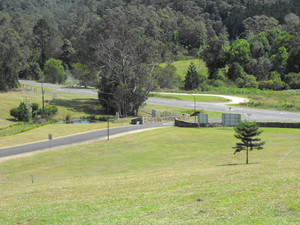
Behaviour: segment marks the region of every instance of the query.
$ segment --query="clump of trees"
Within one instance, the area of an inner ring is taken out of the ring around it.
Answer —
[[[208,67],[211,78],[216,78],[219,70],[226,71],[225,75],[228,79],[228,83],[232,82],[239,87],[279,90],[299,88],[299,84],[298,79],[300,75],[300,67],[298,62],[295,62],[295,58],[297,58],[300,51],[299,38],[299,31],[296,33],[290,30],[281,30],[274,25],[272,29],[256,33],[255,30],[251,31],[251,35],[247,35],[248,39],[238,39],[230,46],[224,46],[220,52],[214,50],[215,46],[208,46],[206,50],[201,54]],[[215,54],[207,54],[212,50]],[[295,23],[293,29],[297,27]],[[256,29],[260,31],[264,29]]]
[[[279,90],[299,87],[300,61],[300,24],[299,19],[300,5],[298,0],[282,1],[234,1],[164,0],[117,1],[77,0],[68,1],[2,0],[0,4],[0,91],[5,91],[19,86],[18,79],[31,79],[57,83],[64,83],[68,75],[81,86],[98,86],[100,103],[112,112],[118,111],[124,115],[135,115],[143,101],[148,98],[149,91],[159,88],[171,88],[183,86],[187,89],[194,88],[206,90],[209,84],[216,87],[234,83],[239,87],[247,87]],[[200,81],[196,80],[188,85],[190,74],[186,80],[187,86],[178,77],[171,65],[165,68],[159,67],[159,62],[171,62],[190,56],[197,56],[205,61],[209,72],[208,80],[200,73]]]
[[[10,110],[10,115],[16,119],[17,121],[28,122],[32,121],[37,123],[40,119],[44,119],[48,121],[51,121],[56,114],[57,114],[58,110],[57,106],[53,105],[47,105],[45,108],[45,118],[43,118],[43,111],[40,107],[39,109],[39,104],[35,103],[29,104],[27,104],[24,101],[20,102],[19,106]]]

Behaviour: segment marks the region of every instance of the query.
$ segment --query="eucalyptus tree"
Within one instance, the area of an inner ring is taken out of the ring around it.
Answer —
[[[102,105],[110,109],[111,112],[118,112],[124,116],[131,115],[137,115],[139,108],[148,97],[149,92],[155,89],[156,68],[158,67],[159,55],[157,43],[150,37],[144,34],[144,24],[138,24],[133,21],[146,22],[135,8],[123,9],[125,8],[118,8],[111,14],[103,17],[93,29],[90,37],[92,41],[88,46],[92,54],[91,60],[91,65],[93,69],[98,71],[99,75],[99,100]]]
[[[53,27],[52,28],[45,18],[40,18],[37,22],[33,28],[33,44],[32,42],[33,50],[33,61],[36,61],[39,65],[43,72],[46,61],[51,57],[54,57],[54,53],[58,48],[59,50],[58,41],[58,34]]]
[[[28,55],[27,56],[28,51],[26,46],[23,46],[23,42],[21,37],[19,35],[14,29],[8,28],[0,39],[0,89],[5,91],[19,86],[18,75],[21,70],[26,62]]]

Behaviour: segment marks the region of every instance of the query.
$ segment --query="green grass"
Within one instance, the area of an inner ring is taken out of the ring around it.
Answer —
[[[300,90],[287,90],[283,91],[263,90],[251,88],[239,88],[231,86],[225,86],[223,87],[210,87],[210,91],[201,92],[197,92],[203,94],[203,93],[208,94],[218,94],[233,95],[237,96],[244,97],[250,100],[250,103],[247,105],[252,108],[266,109],[275,110],[287,111],[300,112]],[[241,106],[245,106],[248,104],[241,104]],[[176,90],[171,90],[171,92],[176,92]]]
[[[67,114],[77,118],[82,116],[86,116],[90,114],[101,114],[101,108],[96,97],[92,97],[84,95],[80,95],[61,92],[49,89],[46,89],[45,96],[45,100],[46,104],[56,104],[59,110],[58,115],[54,118],[59,120],[65,118]],[[0,92],[0,104],[4,107],[1,107],[0,114],[0,127],[5,127],[14,123],[16,123],[10,115],[10,109],[14,107],[18,107],[21,101],[28,101],[31,103],[38,103],[42,108],[42,95],[39,87],[26,86],[27,92],[21,91],[25,88],[21,88],[13,91],[5,92]],[[52,95],[53,91],[54,92],[58,93],[58,98],[53,100]],[[36,92],[33,91],[36,90]]]
[[[243,97],[249,99],[248,107],[254,108],[274,110],[289,111],[296,112],[300,112],[300,90],[288,90],[282,91],[262,90],[250,88],[239,88],[231,86],[223,87],[210,87],[210,91],[194,91],[193,94],[212,94],[229,95]],[[162,90],[163,92],[180,93],[188,93],[187,91],[179,89],[171,89],[169,90]],[[247,107],[247,103],[245,104],[238,105],[242,107]]]
[[[52,124],[30,130],[23,133],[18,132],[22,130],[27,129],[32,125],[26,124],[15,126],[16,122],[10,115],[10,109],[19,105],[21,101],[28,101],[31,103],[38,103],[42,108],[42,101],[41,88],[27,85],[19,89],[7,92],[0,92],[0,99],[1,108],[0,113],[0,128],[6,128],[6,129],[0,130],[0,147],[4,147],[38,141],[47,139],[49,133],[53,133],[54,137],[59,137],[92,130],[101,129],[106,127],[106,123],[88,124]],[[46,89],[45,96],[46,104],[54,104],[58,106],[58,113],[55,117],[56,120],[64,120],[68,114],[73,118],[86,117],[90,115],[101,115],[103,110],[102,110],[97,98],[84,95],[80,95],[56,91],[50,89]],[[122,119],[117,123],[112,123],[113,127],[127,125],[130,123],[130,119]],[[52,99],[52,93],[54,92],[58,93],[58,97],[56,99]],[[5,136],[13,133],[20,133],[10,136]],[[13,126],[8,129],[9,126]]]
[[[171,112],[179,114],[193,114],[195,110],[194,109],[190,109],[178,107],[169,106],[159,105],[149,104],[147,104],[143,107],[146,109],[153,109],[162,112]],[[208,118],[211,119],[221,119],[222,117],[222,113],[220,112],[209,111],[203,110],[199,110],[204,114],[208,114]],[[141,116],[151,116],[151,114],[147,114],[143,113],[143,108],[141,108],[140,112]],[[148,111],[150,110],[145,110]]]
[[[32,129],[46,125],[51,123],[52,122],[48,122],[43,124],[39,124],[27,123],[20,122],[13,124],[7,127],[1,128],[0,129],[0,137],[8,136],[13,135],[24,132],[28,131]]]
[[[174,62],[170,65],[173,65],[176,69],[176,74],[178,75],[184,80],[185,77],[188,70],[190,64],[193,63],[194,63],[196,67],[198,72],[205,74],[207,74],[208,70],[206,66],[204,61],[203,60],[195,59],[191,59],[189,60],[183,60]],[[162,63],[161,66],[164,67],[167,65],[164,63]]]
[[[190,101],[194,101],[194,99],[198,102],[225,102],[229,101],[228,99],[220,97],[210,96],[204,96],[194,95],[194,97],[192,95],[181,95],[165,94],[158,93],[154,94],[151,94],[151,97],[166,99],[175,100]]]
[[[265,129],[262,138],[266,141],[265,150],[250,152],[250,165],[245,165],[245,154],[233,154],[234,141],[232,128],[197,129],[165,128],[126,136],[114,139],[109,142],[101,141],[79,146],[62,148],[30,156],[0,161],[0,224],[7,224],[300,224],[299,189],[300,155],[299,150],[300,142],[298,129]],[[294,145],[295,149],[280,164],[279,161]]]

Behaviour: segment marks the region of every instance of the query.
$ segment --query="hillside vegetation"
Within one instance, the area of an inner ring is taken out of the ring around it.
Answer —
[[[199,1],[194,0],[162,1],[157,0],[127,1],[87,0],[57,1],[51,0],[43,1],[31,0],[27,1],[3,0],[0,4],[0,89],[6,91],[19,86],[18,79],[30,79],[56,83],[64,83],[86,87],[92,86],[98,88],[100,104],[113,113],[118,112],[123,116],[138,115],[139,108],[147,98],[150,92],[159,88],[184,88],[188,90],[208,91],[213,87],[228,87],[280,90],[299,89],[300,71],[300,24],[299,19],[300,5],[298,0],[281,1],[277,0],[259,1],[224,0],[214,1],[209,0]],[[187,68],[178,62],[179,60],[201,58],[197,71],[192,64]],[[186,85],[188,79],[193,85]],[[192,77],[186,76],[188,70]]]

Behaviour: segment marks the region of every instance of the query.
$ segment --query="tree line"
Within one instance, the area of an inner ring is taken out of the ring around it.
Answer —
[[[176,77],[174,68],[170,63],[186,56],[196,56],[204,60],[209,70],[209,77],[202,75],[198,76],[198,83],[204,90],[206,85],[218,86],[233,83],[240,87],[250,87],[280,90],[290,88],[299,88],[300,56],[299,38],[300,34],[299,15],[300,4],[295,0],[286,1],[272,0],[259,1],[221,0],[216,1],[204,0],[185,1],[153,0],[119,0],[115,1],[103,0],[2,0],[0,4],[0,91],[18,87],[18,78],[38,80],[55,83],[69,82],[87,87],[96,85],[99,90],[99,101],[111,112],[119,112],[123,115],[136,115],[140,106],[147,99],[149,92],[159,87],[172,88],[181,86],[180,78]],[[167,63],[166,67],[159,66],[161,62]]]

